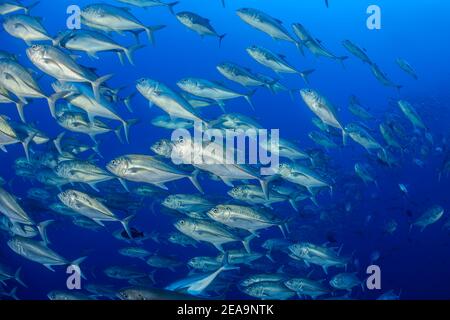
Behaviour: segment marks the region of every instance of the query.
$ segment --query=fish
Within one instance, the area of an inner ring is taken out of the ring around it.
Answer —
[[[400,100],[399,102],[398,100],[398,106],[405,116],[411,123],[415,128],[427,130],[427,128],[424,123],[421,117],[410,103],[404,100]]]
[[[225,77],[229,80],[236,82],[246,87],[255,87],[266,86],[272,90],[271,84],[269,84],[265,81],[264,81],[256,74],[249,69],[232,62],[224,62],[217,65],[216,69]]]
[[[70,96],[66,97],[66,100],[72,105],[86,112],[88,119],[91,124],[94,123],[97,117],[114,120],[121,122],[124,130],[126,141],[129,142],[129,133],[130,127],[138,122],[137,120],[124,120],[117,112],[111,103],[103,96],[96,100],[95,94],[90,87],[82,83],[66,83],[56,82],[51,85],[56,92],[65,93],[70,93]]]
[[[89,300],[93,300],[91,297],[84,293],[80,292],[75,292],[67,290],[65,291],[57,290],[53,290],[47,294],[49,300],[56,301],[70,301],[83,300],[81,301]]]
[[[374,117],[369,111],[367,108],[363,107],[356,96],[352,95],[350,98],[348,109],[352,114],[364,120],[370,120],[374,119]]]
[[[191,219],[181,219],[174,223],[175,228],[182,233],[198,241],[207,242],[211,244],[217,248],[220,252],[224,252],[223,245],[224,244],[232,242],[241,242],[246,250],[247,252],[251,252],[249,244],[254,237],[254,235],[249,235],[248,237],[242,238],[219,225],[211,222]]]
[[[249,55],[259,63],[271,69],[278,74],[284,73],[297,74],[304,80],[306,84],[309,84],[309,75],[316,71],[313,69],[300,71],[291,65],[286,61],[286,56],[275,53],[267,49],[260,46],[253,45],[247,48],[246,50]]]
[[[321,188],[328,187],[332,191],[332,185],[330,181],[317,172],[305,166],[299,165],[300,164],[281,163],[277,172],[281,177],[283,179],[289,182],[305,187],[311,194],[315,194],[314,192],[314,188]]]
[[[258,230],[266,229],[275,226],[279,227],[284,236],[286,236],[286,232],[284,228],[285,221],[272,214],[246,206],[232,205],[219,205],[215,207],[207,212],[208,216],[213,220],[232,228],[237,228],[249,231],[251,233],[257,235]]]
[[[0,5],[0,15],[5,15],[23,10],[25,14],[29,14],[29,11],[35,7],[41,2],[37,1],[32,3],[28,5],[25,5],[20,2],[16,0],[6,0],[1,2]]]
[[[351,139],[362,146],[371,154],[372,150],[376,151],[383,148],[372,136],[366,129],[359,125],[354,123],[349,123],[351,124],[346,125],[344,129],[347,135],[351,137]]]
[[[0,114],[0,150],[6,153],[7,151],[6,146],[16,144],[18,143],[22,144],[26,157],[29,162],[30,159],[29,144],[33,141],[34,135],[23,136],[19,136],[16,130],[10,125],[9,120],[6,116]]]
[[[98,191],[100,190],[95,186],[99,183],[107,181],[114,179],[114,177],[106,171],[99,167],[89,162],[80,160],[70,160],[61,162],[54,170],[57,175],[62,178],[65,179],[69,182],[73,183],[75,182],[88,184],[93,190]]]
[[[171,119],[170,116],[167,116],[163,115],[165,116],[160,116],[156,117],[151,120],[151,124],[154,126],[170,130],[183,129],[190,129],[194,127],[194,123],[192,120],[182,119],[176,118],[178,119]]]
[[[166,7],[169,9],[170,13],[174,14],[174,6],[180,3],[178,2],[180,1],[169,2],[169,3],[158,0],[117,0],[120,2],[131,5],[137,7],[146,9],[149,8],[162,7]]]
[[[233,90],[219,83],[213,82],[205,79],[197,78],[185,78],[177,82],[177,86],[181,89],[191,94],[204,98],[210,99],[216,102],[219,106],[224,107],[224,101],[241,97],[245,99],[254,110],[254,106],[250,98],[255,94],[256,90],[253,90],[248,93],[240,93]]]
[[[179,261],[177,257],[173,256],[167,256],[160,254],[156,253],[153,253],[146,259],[146,263],[152,267],[160,269],[162,269],[166,268],[174,272],[176,272],[176,268],[177,268],[183,265],[184,264],[180,261]]]
[[[352,54],[363,62],[369,64],[370,66],[374,64],[367,54],[365,49],[360,48],[355,44],[349,40],[344,40],[342,43],[345,48]]]
[[[67,93],[59,93],[48,96],[44,93],[30,73],[30,72],[17,62],[10,60],[0,60],[0,87],[2,87],[8,91],[13,93],[20,101],[16,104],[19,115],[22,121],[25,122],[23,107],[28,104],[27,99],[32,99],[41,98],[47,100],[50,111],[54,110],[56,101],[64,96]]]
[[[356,273],[342,273],[335,275],[329,282],[332,287],[339,290],[346,290],[350,292],[351,292],[353,287],[359,286],[363,286],[363,282],[358,278]]]
[[[374,183],[378,188],[378,184],[375,177],[374,176],[372,167],[366,163],[356,163],[354,167],[355,172],[362,180],[365,184],[370,183],[368,182]]]
[[[151,43],[155,44],[154,35],[153,33],[166,27],[164,25],[146,26],[141,23],[131,12],[124,8],[118,7],[108,4],[92,4],[82,8],[81,13],[82,23],[92,28],[108,32],[116,32],[121,33],[126,31],[134,33],[137,36],[140,31],[145,31]]]
[[[302,24],[298,23],[293,23],[292,27],[296,35],[301,41],[299,42],[301,46],[304,46],[309,49],[312,54],[317,57],[323,57],[331,59],[336,60],[342,63],[349,58],[346,56],[337,56],[332,53],[324,47],[320,41],[315,39],[307,30]]]
[[[198,171],[196,170],[190,173],[182,171],[175,167],[157,159],[154,157],[143,155],[125,155],[112,160],[107,165],[107,170],[116,176],[122,184],[125,184],[124,180],[147,183],[152,184],[164,190],[168,190],[164,183],[185,178],[189,178],[189,179],[199,192],[204,193],[201,187],[197,180]]]
[[[390,290],[380,295],[377,299],[378,300],[400,300],[401,292],[398,294],[395,293],[394,290]]]
[[[68,266],[76,266],[80,271],[79,266],[87,257],[82,257],[72,261],[67,260],[54,251],[49,248],[42,242],[37,241],[32,239],[25,238],[17,236],[13,236],[7,243],[10,249],[19,255],[27,259],[41,264],[51,271],[54,272],[53,266],[67,265]],[[83,274],[80,275],[85,278]]]
[[[223,257],[222,266],[211,274],[190,276],[175,282],[165,287],[165,290],[176,291],[181,291],[191,295],[198,296],[204,296],[207,289],[218,276],[224,271],[235,270],[240,268],[234,266],[230,266],[227,261],[228,257],[226,253]]]
[[[244,293],[252,297],[257,298],[264,300],[287,300],[295,296],[296,294],[295,292],[286,287],[283,283],[279,282],[269,281],[261,281],[245,287],[242,287],[240,290]]]
[[[330,126],[341,130],[343,138],[343,144],[346,145],[346,133],[344,127],[338,119],[337,111],[333,105],[323,96],[318,92],[314,90],[310,89],[303,89],[299,92],[303,100],[313,113],[326,124]]]
[[[107,276],[113,279],[126,280],[142,278],[146,278],[147,274],[133,267],[114,266],[110,266],[103,270],[103,273]]]
[[[434,205],[428,209],[409,226],[411,230],[414,226],[419,227],[421,232],[423,232],[425,228],[439,221],[443,216],[445,212],[444,208],[438,205]]]
[[[275,40],[281,40],[293,43],[301,50],[301,46],[299,42],[291,36],[283,25],[282,21],[271,16],[257,9],[251,8],[241,8],[236,11],[237,15],[245,22],[254,28],[263,32],[269,35]]]
[[[305,262],[306,265],[314,264],[320,266],[323,270],[325,274],[328,274],[328,269],[331,267],[345,268],[349,264],[350,260],[349,258],[340,256],[340,249],[338,252],[334,249],[322,246],[318,246],[311,243],[303,242],[305,243],[299,243],[288,246],[291,253],[290,257]]]
[[[296,293],[300,298],[304,296],[308,296],[315,300],[319,297],[332,293],[332,290],[323,284],[324,280],[318,281],[305,278],[293,278],[284,282],[284,285],[288,288],[296,292]]]
[[[239,287],[248,287],[254,284],[261,282],[282,282],[286,280],[287,280],[288,276],[282,273],[275,273],[271,274],[254,274],[247,277],[241,281],[239,283]]]
[[[18,283],[22,286],[26,288],[27,288],[27,286],[24,282],[21,277],[22,267],[17,268],[17,269],[14,273],[9,267],[9,266],[2,264],[0,264],[0,283],[5,283],[5,281],[13,280]]]
[[[21,39],[25,41],[29,47],[34,41],[52,41],[53,44],[55,44],[54,40],[48,33],[43,26],[41,22],[42,19],[38,17],[34,17],[24,14],[14,14],[6,17],[3,22],[3,26],[6,32],[12,36]]]
[[[325,148],[326,149],[331,149],[339,147],[337,143],[332,140],[330,136],[318,131],[313,131],[308,134],[308,137],[312,140],[317,144]],[[320,123],[324,123],[320,120],[319,119]]]
[[[127,233],[132,238],[132,234],[129,225],[130,220],[135,217],[132,215],[122,220],[120,219],[104,205],[98,200],[87,194],[73,189],[70,189],[65,191],[58,194],[58,199],[65,205],[69,208],[78,213],[94,221],[100,225],[104,226],[103,222],[120,222]]]
[[[217,37],[219,41],[219,46],[220,46],[226,34],[219,35],[216,31],[212,26],[209,19],[203,17],[195,13],[187,11],[177,12],[176,15],[177,20],[190,29],[194,31],[199,34],[202,38],[205,36],[210,36]]]
[[[215,206],[213,203],[207,199],[206,199],[204,195],[186,194],[171,194],[164,199],[161,204],[163,206],[170,209],[175,210],[182,212],[189,212],[194,211],[205,212]]]
[[[121,62],[123,63],[123,58],[122,54],[125,54],[130,64],[134,65],[133,53],[143,48],[143,45],[134,45],[129,47],[125,47],[119,44],[114,40],[105,34],[95,30],[72,30],[69,32],[64,32],[57,37],[54,41],[55,41],[54,45],[58,45],[66,49],[74,51],[84,51],[90,58],[99,59],[96,53],[103,52],[116,52],[118,55]]]
[[[141,94],[153,104],[157,106],[167,113],[173,120],[177,118],[195,121],[202,123],[207,123],[207,121],[203,120],[194,108],[179,94],[160,82],[147,78],[143,78],[139,80],[138,79],[136,87]]]
[[[96,100],[100,100],[100,86],[112,78],[111,74],[99,77],[90,69],[80,65],[70,56],[58,48],[47,45],[33,45],[26,50],[26,53],[31,62],[41,71],[60,81],[66,82],[89,83],[92,87]],[[55,117],[55,112],[53,111],[51,115]],[[55,108],[50,107],[51,111]]]
[[[386,74],[381,70],[377,64],[373,63],[372,62],[371,69],[371,70],[373,74],[380,83],[387,87],[393,87],[397,89],[398,90],[399,90],[404,86],[395,83],[390,80]]]
[[[134,300],[132,301],[141,300],[178,300],[176,301],[185,300],[197,300],[198,298],[194,296],[163,289],[161,289],[150,287],[135,286],[133,287],[123,288],[118,291],[117,296],[122,300]]]
[[[405,72],[416,80],[418,80],[418,76],[416,72],[412,66],[405,60],[400,58],[399,57],[396,61],[397,65]]]

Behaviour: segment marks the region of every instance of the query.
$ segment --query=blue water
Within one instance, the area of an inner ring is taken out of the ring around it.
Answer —
[[[434,149],[442,146],[443,137],[449,137],[449,81],[450,67],[447,17],[450,12],[450,5],[443,1],[331,0],[329,10],[321,0],[299,1],[295,0],[271,1],[229,0],[223,9],[219,0],[181,0],[175,11],[192,11],[210,19],[217,32],[227,34],[220,48],[215,38],[201,38],[181,24],[164,7],[145,10],[133,7],[132,13],[147,25],[164,24],[168,27],[155,33],[156,45],[152,46],[142,34],[141,41],[148,46],[135,54],[136,66],[121,65],[115,53],[99,53],[100,60],[91,60],[82,53],[78,62],[98,69],[100,75],[112,73],[116,76],[107,84],[114,88],[126,86],[123,95],[134,92],[136,80],[145,77],[156,79],[175,89],[177,81],[185,77],[197,77],[220,81],[241,92],[248,90],[226,80],[216,70],[216,65],[224,61],[231,61],[268,75],[275,76],[272,71],[256,63],[245,51],[248,46],[256,44],[284,54],[291,63],[300,69],[317,69],[310,77],[312,87],[327,96],[339,109],[339,114],[344,124],[356,120],[347,109],[349,95],[356,95],[378,119],[368,124],[374,129],[378,141],[383,141],[377,127],[385,112],[401,113],[390,101],[404,99],[412,103],[423,118],[435,142],[428,155],[422,157],[425,164],[422,169],[411,161],[419,156],[417,150],[400,157],[400,166],[395,168],[375,165],[379,188],[358,182],[355,192],[345,193],[344,179],[355,180],[353,168],[356,161],[368,161],[367,152],[356,143],[329,152],[333,166],[337,168],[337,184],[331,197],[325,193],[319,197],[320,208],[312,215],[296,214],[288,204],[275,205],[275,211],[298,215],[292,234],[294,239],[321,244],[327,241],[326,233],[331,230],[336,234],[337,246],[343,245],[343,253],[359,259],[359,266],[353,264],[348,269],[364,280],[370,254],[376,250],[381,253],[382,289],[374,291],[355,289],[351,297],[358,299],[372,299],[391,289],[401,293],[401,299],[450,299],[450,280],[449,231],[442,228],[450,208],[450,179],[444,177],[438,182],[438,173],[444,156]],[[56,217],[58,221],[49,228],[50,247],[69,260],[88,255],[82,267],[88,279],[82,284],[93,283],[112,284],[118,289],[128,285],[123,281],[110,279],[102,273],[110,265],[135,266],[146,273],[153,269],[139,260],[123,257],[117,251],[128,244],[114,238],[111,233],[121,226],[113,222],[97,233],[74,226],[70,220]],[[382,86],[372,75],[368,66],[351,55],[344,68],[335,61],[322,58],[317,59],[307,51],[304,58],[292,44],[273,40],[267,35],[246,25],[234,12],[241,7],[255,7],[282,20],[289,30],[291,23],[300,22],[331,51],[339,55],[349,55],[340,42],[348,38],[368,51],[370,56],[393,81],[404,86],[400,91]],[[243,99],[230,100],[226,106],[227,112],[237,112],[250,116],[269,129],[280,129],[281,137],[297,142],[303,150],[317,147],[308,137],[309,132],[316,129],[311,122],[312,114],[296,92],[294,101],[285,91],[274,95],[262,87],[252,99],[257,111],[252,111]],[[122,105],[119,109],[125,118],[137,118],[141,122],[131,129],[130,144],[120,144],[112,133],[101,138],[101,151],[104,157],[97,163],[102,166],[115,157],[125,154],[151,154],[149,147],[158,139],[171,137],[169,131],[152,127],[151,119],[164,113],[156,107],[149,109],[147,101],[138,93],[132,100],[134,113],[129,115]],[[12,252],[6,244],[9,235],[3,233],[0,245],[0,260],[14,268],[23,267],[23,277],[29,288],[17,287],[20,299],[45,299],[51,290],[66,290],[66,267],[55,267],[53,272]],[[75,3],[82,7],[93,1],[43,0],[31,13],[43,18],[43,23],[52,35],[66,27],[66,7]],[[175,230],[172,218],[164,214],[157,203],[152,214],[151,201],[146,201],[131,225],[142,231],[164,235]],[[56,137],[62,130],[51,117],[45,100],[38,99],[30,103],[25,109],[26,118],[51,137]],[[167,244],[159,245],[148,239],[143,245],[147,250],[177,256],[181,262],[196,256],[214,256],[218,251],[210,245],[200,244],[198,249]],[[19,198],[26,211],[42,220],[55,217],[45,205],[38,210],[26,196],[26,190],[40,185],[16,177],[7,189]],[[421,232],[416,229],[409,231],[410,222],[436,203],[448,211],[440,221]],[[2,31],[0,35],[0,49],[17,54],[21,63],[28,68],[35,69],[25,54],[26,44]],[[24,154],[21,145],[8,146],[8,153],[0,153],[0,176],[8,181],[14,178],[13,161]],[[188,267],[180,267],[174,272],[162,269],[156,272],[156,287],[162,287],[187,275]],[[366,9],[373,3],[382,8],[382,30],[366,29]],[[227,186],[204,177],[200,182],[209,196],[226,196]],[[394,64],[397,57],[405,58],[413,65],[420,77],[416,82]],[[168,184],[172,193],[196,193],[188,180]],[[296,75],[283,75],[282,82],[286,87],[298,89],[305,88],[304,82]],[[383,235],[382,226],[390,217],[398,221],[398,230],[392,235]],[[254,240],[252,246],[257,252],[262,241],[270,237],[280,237],[278,229],[263,231],[261,239]],[[1,114],[19,120],[14,105],[1,105]],[[226,293],[227,298],[248,298],[232,284]],[[211,119],[220,116],[220,108],[212,107],[202,111],[206,118]],[[50,94],[52,78],[44,75],[39,81],[44,91]],[[319,214],[324,211],[336,216],[331,224],[319,220]],[[135,40],[130,36],[113,35],[123,45],[132,45]],[[317,278],[328,278],[341,271],[332,268],[326,277],[319,268],[314,273]],[[240,280],[253,272],[244,265],[236,275]],[[410,195],[406,198],[399,190],[398,183],[407,184]],[[281,255],[273,270],[291,260],[286,256]],[[411,135],[413,130],[405,118],[404,125]],[[345,213],[345,206],[351,202],[351,213]],[[11,281],[5,291],[9,291],[16,285]],[[32,146],[37,150],[45,150],[45,146]],[[309,202],[303,202],[299,207],[310,206]],[[261,259],[260,263],[270,264],[269,260]],[[308,273],[299,269],[297,276]],[[126,207],[121,213],[127,215]],[[412,218],[405,213],[410,210]]]

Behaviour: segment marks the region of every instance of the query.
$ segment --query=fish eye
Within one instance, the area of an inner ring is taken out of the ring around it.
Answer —
[[[183,221],[182,219],[180,222],[181,225],[184,225],[185,223],[184,219]]]

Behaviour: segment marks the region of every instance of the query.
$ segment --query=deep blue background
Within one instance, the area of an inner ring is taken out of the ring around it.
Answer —
[[[257,64],[247,55],[245,48],[254,44],[285,54],[291,63],[301,69],[318,69],[311,77],[311,86],[326,95],[339,108],[344,124],[352,120],[346,108],[349,95],[354,94],[379,117],[392,108],[387,101],[391,99],[405,98],[415,105],[435,137],[449,134],[449,38],[448,18],[450,7],[445,1],[330,0],[330,8],[326,9],[322,0],[299,1],[295,0],[238,0],[228,1],[225,10],[218,0],[181,0],[175,11],[189,10],[210,18],[218,33],[228,33],[220,48],[214,38],[202,39],[179,23],[164,7],[147,10],[133,8],[132,12],[146,25],[166,24],[167,28],[156,33],[156,46],[149,45],[135,54],[136,67],[121,64],[114,53],[100,53],[101,60],[93,61],[83,56],[80,62],[97,67],[101,75],[112,73],[116,75],[109,84],[114,87],[129,86],[128,93],[132,92],[136,80],[142,77],[151,77],[176,88],[175,82],[184,77],[191,76],[223,81],[237,90],[246,90],[223,79],[214,67],[222,61],[232,61],[273,76],[271,71]],[[362,199],[353,201],[355,210],[350,217],[340,220],[336,228],[345,253],[353,253],[366,267],[371,251],[380,250],[383,291],[360,293],[356,297],[373,298],[390,289],[402,290],[402,299],[450,299],[450,276],[449,233],[441,229],[442,221],[421,233],[416,230],[409,233],[409,221],[404,212],[408,207],[416,216],[433,204],[439,204],[448,209],[450,205],[449,178],[438,182],[437,173],[441,158],[432,156],[427,159],[425,168],[421,169],[414,165],[410,155],[402,160],[402,167],[394,169],[377,168],[379,189],[361,186]],[[365,48],[371,57],[394,81],[404,86],[400,93],[380,85],[372,75],[368,67],[352,56],[345,64],[345,69],[338,63],[325,59],[317,59],[308,52],[303,58],[292,44],[274,41],[268,36],[246,25],[234,12],[240,7],[255,7],[281,19],[289,29],[292,22],[301,22],[333,52],[339,55],[348,54],[341,44],[342,40],[349,39]],[[49,234],[53,249],[69,259],[91,252],[85,264],[90,281],[98,283],[116,283],[104,277],[102,271],[106,266],[138,264],[144,270],[151,271],[147,265],[120,256],[116,251],[125,245],[111,236],[110,232],[120,227],[113,224],[97,234],[66,224],[50,227]],[[300,142],[302,148],[315,147],[306,135],[313,129],[310,112],[296,94],[294,102],[287,93],[274,94],[262,89],[255,96],[256,113],[252,112],[243,99],[227,102],[227,110],[251,116],[268,128],[280,128],[282,137]],[[125,117],[141,119],[140,124],[131,130],[131,145],[119,145],[113,134],[103,139],[101,148],[106,160],[125,153],[149,153],[149,146],[159,138],[168,137],[167,132],[152,127],[149,120],[163,112],[155,108],[150,111],[144,98],[139,95],[133,100],[134,113]],[[0,247],[1,259],[14,266],[23,265],[24,278],[30,289],[19,288],[18,295],[24,299],[44,299],[51,289],[65,289],[65,267],[57,267],[55,274],[16,255],[2,241]],[[92,1],[43,0],[31,13],[44,18],[43,22],[52,35],[65,28],[67,7],[72,4],[85,5]],[[36,100],[24,109],[27,117],[52,137],[62,131],[50,116],[45,100]],[[157,212],[157,218],[148,209],[141,211],[136,223],[142,230],[166,233],[174,230],[169,219]],[[360,146],[353,145],[348,148],[331,152],[333,160],[350,173],[355,161],[367,158]],[[1,49],[19,54],[20,62],[33,69],[25,54],[26,44],[1,31],[0,36]],[[12,162],[23,153],[20,145],[8,147],[9,153],[0,155],[0,175],[7,180],[13,178]],[[194,250],[171,245],[160,248],[160,252],[175,254],[186,260],[195,255],[215,255],[216,250],[206,245]],[[377,3],[382,9],[382,30],[372,32],[366,28],[366,7]],[[176,274],[169,271],[157,271],[158,286],[163,286],[187,274],[187,268],[180,268]],[[415,81],[400,70],[394,62],[397,57],[406,58],[419,73],[419,81]],[[399,222],[399,229],[393,237],[383,236],[380,227],[391,216]],[[300,237],[320,244],[325,241],[326,228],[316,228]],[[282,82],[290,88],[303,88],[304,84],[298,76],[286,75]],[[342,204],[352,200],[339,195],[339,185],[335,197],[321,199],[323,205]],[[398,190],[398,182],[408,185],[414,203],[405,203]],[[224,194],[227,190],[222,184],[202,181],[211,194]],[[29,184],[16,179],[12,189],[18,197],[25,196]],[[177,192],[194,192],[192,185],[178,181],[170,187]],[[16,120],[17,116],[14,106],[2,105],[2,113]],[[114,36],[120,43],[132,45],[135,40],[129,36]],[[44,76],[40,82],[47,92],[51,92],[49,77]],[[209,119],[218,116],[220,110],[213,107],[205,113]],[[228,297],[245,298],[232,286]],[[369,226],[363,226],[367,215],[373,215]],[[144,246],[154,250],[159,249],[150,241]],[[313,218],[301,223],[316,226]],[[267,233],[278,237],[278,229]],[[279,210],[292,210],[287,206],[281,205]],[[148,44],[148,40],[141,35],[142,42]],[[117,282],[118,288],[127,283]],[[359,275],[365,275],[362,267]]]

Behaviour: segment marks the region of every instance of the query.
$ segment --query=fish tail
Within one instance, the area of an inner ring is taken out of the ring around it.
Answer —
[[[124,48],[124,52],[131,65],[135,65],[133,58],[133,56],[134,52],[145,47],[146,46],[142,45],[137,44],[137,45],[132,46],[128,48]]]
[[[303,55],[301,56],[305,56],[304,50],[303,47],[303,43],[300,41],[295,41],[295,44],[297,48],[300,52]]]
[[[295,200],[294,197],[289,197],[289,200],[288,200],[293,209],[297,212],[299,212],[299,209]]]
[[[242,239],[242,243],[245,249],[248,253],[251,253],[250,242],[252,240],[256,237],[258,237],[254,234],[251,234],[245,238],[244,239],[243,241]]]
[[[39,3],[40,5],[40,1],[37,1],[29,5],[24,7],[25,14],[29,14],[30,10],[37,6]]]
[[[129,131],[130,127],[138,123],[140,121],[137,119],[134,119],[126,121],[125,120],[121,123],[123,123],[123,126],[125,137],[126,142],[129,143]]]
[[[100,89],[101,85],[112,78],[113,76],[112,74],[108,74],[99,78],[93,82],[91,83],[94,94],[96,100],[99,101],[101,95],[100,93]]]
[[[14,278],[16,282],[17,282],[24,287],[28,287],[23,281],[21,278],[21,273],[22,267],[19,267],[15,273]]]
[[[29,162],[30,160],[29,147],[30,141],[31,143],[36,135],[36,133],[32,134],[34,135],[30,135],[22,141],[21,142],[23,146],[26,157]]]
[[[57,136],[57,137],[53,142],[59,154],[62,154],[62,151],[61,142],[66,133],[65,131],[61,133]]]
[[[123,64],[124,66],[124,61],[123,52],[119,51],[117,51],[117,53],[119,60],[122,66]],[[127,48],[124,48],[124,53],[126,49]]]
[[[307,85],[309,85],[309,78],[308,78],[310,74],[311,74],[316,71],[314,70],[316,69],[309,69],[311,70],[307,70],[299,72],[300,75]]]
[[[46,229],[50,224],[54,222],[54,220],[47,220],[40,223],[39,223],[37,227],[40,235],[45,244],[46,245],[50,244],[50,241],[48,239]]]
[[[219,270],[220,270],[219,273],[222,271],[235,270],[239,270],[239,268],[238,266],[234,266],[229,264],[229,253],[227,252],[225,252],[222,259],[222,265]]]
[[[173,1],[175,2],[167,3],[168,10],[169,8],[170,13],[174,15],[175,13],[173,9],[174,6],[180,3],[178,2],[180,1]]]
[[[123,127],[123,125],[121,125],[117,127],[114,131],[115,134],[119,141],[119,142],[123,144],[124,142],[121,135],[121,131]],[[91,137],[95,143],[96,145],[97,143],[97,141],[93,138]]]
[[[345,69],[345,66],[344,61],[345,61],[350,57],[346,56],[340,56],[342,57],[337,57],[337,58],[341,64],[344,69]]]
[[[52,94],[51,96],[47,97],[47,100],[51,114],[53,118],[56,118],[56,104],[57,100],[64,98],[71,94],[70,92],[66,91],[62,91]]]
[[[133,113],[133,109],[131,105],[131,101],[132,99],[136,94],[136,92],[134,92],[128,96],[124,99],[123,98],[123,103],[124,103],[127,109],[130,113]]]
[[[192,172],[192,173],[189,177],[189,178],[192,183],[200,193],[204,194],[203,188],[201,186],[198,181],[198,174],[201,172],[197,169]]]
[[[219,47],[221,47],[222,42],[224,38],[225,38],[227,34],[226,33],[218,36],[219,42]]]
[[[131,215],[126,218],[120,221],[124,229],[127,233],[131,240],[132,239],[133,239],[132,233],[129,227],[129,223],[135,216],[136,215]]]
[[[69,265],[76,267],[79,271],[80,275],[83,279],[87,279],[86,278],[81,270],[80,265],[87,257],[85,256],[83,257],[81,257],[75,260],[68,264],[71,264]]]
[[[257,89],[254,89],[244,96],[244,97],[250,106],[251,106],[252,110],[255,110],[255,108],[251,99],[254,95],[256,93]]]
[[[149,26],[145,27],[145,32],[146,32],[150,42],[154,45],[155,45],[154,35],[154,31],[155,32],[162,29],[166,27],[165,25],[158,25],[154,26]]]
[[[19,299],[16,294],[17,294],[17,287],[14,287],[11,291],[10,293],[6,293],[5,295],[10,297],[14,299],[15,300],[19,300]]]
[[[269,184],[273,181],[277,179],[278,179],[279,176],[277,175],[273,175],[266,178],[262,179],[259,180],[261,187],[265,196],[266,200],[269,200],[270,191]]]
[[[24,109],[25,103],[21,102],[23,101],[19,101],[15,103],[16,105],[17,110],[20,118],[23,123],[26,123],[26,120],[24,114]]]

